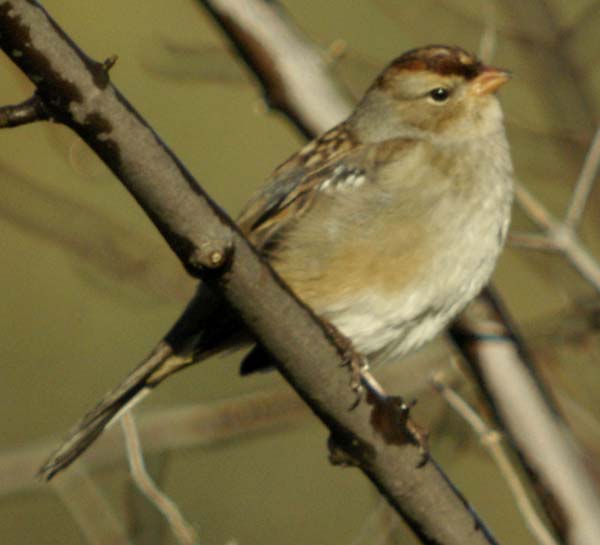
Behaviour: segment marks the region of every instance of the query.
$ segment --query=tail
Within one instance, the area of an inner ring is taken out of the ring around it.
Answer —
[[[96,407],[86,414],[70,431],[60,447],[51,455],[37,473],[45,480],[49,480],[57,473],[63,470],[82,454],[111,423],[117,420],[119,416],[130,409],[139,402],[164,378],[189,363],[174,355],[171,347],[163,340],[140,365],[127,376],[123,382],[105,396]]]
[[[239,323],[233,314],[211,293],[201,287],[164,340],[160,342],[147,358],[126,377],[116,388],[111,391],[71,429],[61,446],[49,457],[37,473],[41,478],[48,480],[67,467],[75,460],[94,442],[104,429],[139,402],[156,386],[170,375],[190,365],[201,361],[231,344],[231,340],[239,337]]]

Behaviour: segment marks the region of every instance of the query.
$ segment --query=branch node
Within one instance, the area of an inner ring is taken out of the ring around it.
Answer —
[[[108,73],[116,63],[118,59],[118,55],[117,54],[113,54],[104,60],[102,64],[103,69]]]
[[[332,465],[351,467],[358,467],[362,466],[367,462],[374,459],[375,455],[375,450],[373,446],[364,442],[347,430],[341,429],[331,433],[328,440],[329,460]]]
[[[333,41],[328,47],[326,53],[326,62],[330,65],[334,65],[343,58],[346,54],[348,50],[348,44],[344,39],[338,38]]]
[[[43,101],[39,95],[35,94],[25,101],[19,104],[0,107],[0,128],[8,128],[15,127],[39,121],[49,120],[50,115]]]
[[[233,253],[233,245],[230,240],[218,239],[211,239],[201,244],[201,246],[193,251],[188,260],[192,266],[210,270],[218,270],[223,268],[229,263]]]

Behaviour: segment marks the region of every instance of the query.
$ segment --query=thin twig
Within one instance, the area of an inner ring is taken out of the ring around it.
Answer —
[[[459,394],[446,384],[443,373],[438,373],[431,378],[434,386],[453,410],[462,417],[478,436],[482,444],[490,454],[512,493],[525,523],[537,541],[543,545],[559,545],[539,517],[528,496],[526,490],[501,443],[503,435],[499,432],[488,427],[484,421],[476,412]]]
[[[587,282],[600,292],[600,265],[593,255],[581,244],[576,236],[570,236],[563,244],[561,249],[563,254],[567,257],[569,261],[574,268]]]
[[[198,543],[198,537],[194,529],[184,518],[176,504],[160,490],[146,470],[140,444],[139,438],[132,413],[127,411],[120,420],[125,439],[128,460],[131,474],[134,481],[140,490],[157,509],[161,512],[168,522],[176,538],[181,545],[194,545]]]
[[[510,232],[507,243],[514,247],[544,251],[554,252],[558,250],[556,243],[548,238],[546,235],[533,233]]]
[[[165,543],[169,540],[167,536],[170,531],[168,522],[164,516],[138,487],[132,479],[128,479],[124,496],[124,504],[123,508],[130,534],[135,537],[136,545],[159,545]],[[138,431],[141,442],[144,446],[144,450],[146,469],[153,477],[157,485],[162,489],[164,480],[172,453],[168,451],[149,456],[143,440],[143,432],[140,425]],[[117,429],[119,446],[118,450],[122,451],[123,442],[122,429]]]
[[[490,63],[496,51],[497,41],[497,21],[495,7],[491,0],[481,0],[484,25],[483,31],[480,40],[478,55],[486,63]]]
[[[42,101],[38,95],[34,95],[22,103],[15,105],[7,105],[0,108],[0,128],[10,128],[45,120],[49,120],[49,114]]]
[[[515,196],[519,205],[531,221],[541,228],[545,230],[558,226],[558,223],[544,206],[539,201],[534,195],[521,184],[517,183],[515,186]]]
[[[472,338],[470,348],[472,352],[477,354],[478,375],[481,382],[485,383],[489,395],[493,397],[503,421],[512,432],[513,439],[538,473],[540,479],[561,509],[566,523],[566,537],[570,543],[579,545],[597,543],[597,537],[600,533],[600,498],[588,470],[582,462],[579,452],[563,421],[549,408],[543,394],[528,370],[524,368],[522,361],[514,346],[494,331],[490,335],[480,317],[480,331]],[[476,331],[472,325],[471,330]]]
[[[62,475],[50,483],[53,489],[73,518],[90,545],[132,545],[126,530],[81,462],[74,464],[70,471]]]
[[[600,165],[600,127],[598,127],[586,154],[586,156],[570,202],[564,220],[564,226],[572,229],[576,229],[580,222],[591,190],[595,181]]]
[[[552,246],[558,251],[565,256],[574,269],[593,287],[600,293],[600,265],[580,241],[574,229],[557,220],[541,203],[541,202],[526,189],[520,183],[516,187],[516,195],[517,201],[524,212],[543,232],[542,236],[548,241],[543,245],[539,240],[539,234],[528,235],[529,241],[521,234],[516,237],[517,242],[530,248],[548,250]],[[580,205],[575,205],[577,211]]]
[[[353,540],[351,541],[350,545],[384,545],[390,542],[391,533],[398,527],[399,520],[387,502],[382,498],[378,502],[374,509],[367,516]]]

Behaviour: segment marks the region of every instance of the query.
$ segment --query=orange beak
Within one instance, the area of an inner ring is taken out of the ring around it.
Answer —
[[[477,96],[484,96],[494,92],[505,83],[509,80],[511,76],[509,72],[501,69],[490,67],[485,67],[479,75],[471,81],[471,92]]]

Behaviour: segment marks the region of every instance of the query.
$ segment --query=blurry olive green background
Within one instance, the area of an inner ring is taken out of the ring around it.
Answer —
[[[194,286],[133,200],[91,152],[67,129],[45,123],[0,132],[0,410],[0,454],[61,434],[150,350],[180,311]],[[332,68],[357,97],[385,63],[408,48],[429,43],[450,43],[478,51],[486,24],[497,25],[494,63],[512,70],[516,77],[502,92],[518,176],[555,214],[563,211],[598,119],[600,78],[597,4],[591,1],[530,0],[522,5],[511,0],[344,1],[290,0],[283,3],[310,38],[326,49],[333,43],[346,42],[346,53]],[[233,215],[273,168],[301,145],[301,139],[282,117],[265,111],[259,91],[227,52],[221,37],[199,5],[191,0],[47,1],[43,5],[83,50],[98,61],[117,53],[119,60],[111,72],[112,81],[162,137],[217,202]],[[223,544],[231,537],[243,544],[350,544],[377,503],[377,495],[357,470],[333,468],[327,463],[324,429],[310,418],[292,429],[215,446],[171,453],[161,484],[198,529],[203,545]],[[518,319],[560,375],[560,384],[598,416],[596,345],[586,321],[581,327],[588,345],[577,342],[563,355],[557,331],[575,320],[580,302],[594,301],[595,293],[558,257],[508,249],[496,274],[497,286]],[[433,428],[433,452],[504,543],[532,543],[487,455],[481,453],[456,417],[445,415],[445,436]],[[81,533],[50,487],[0,496],[0,541],[14,544],[86,543]],[[143,408],[207,402],[273,386],[286,387],[275,372],[245,379],[237,377],[238,356],[232,355],[186,371],[165,383],[144,404]],[[3,55],[0,59],[0,104],[17,103],[30,95],[33,87]],[[123,467],[98,473],[98,481],[119,513],[126,473]],[[584,223],[584,241],[600,256],[598,192],[593,192]],[[428,422],[428,393],[417,408]],[[517,211],[515,225],[522,229],[531,227]],[[413,542],[402,529],[397,542]]]

